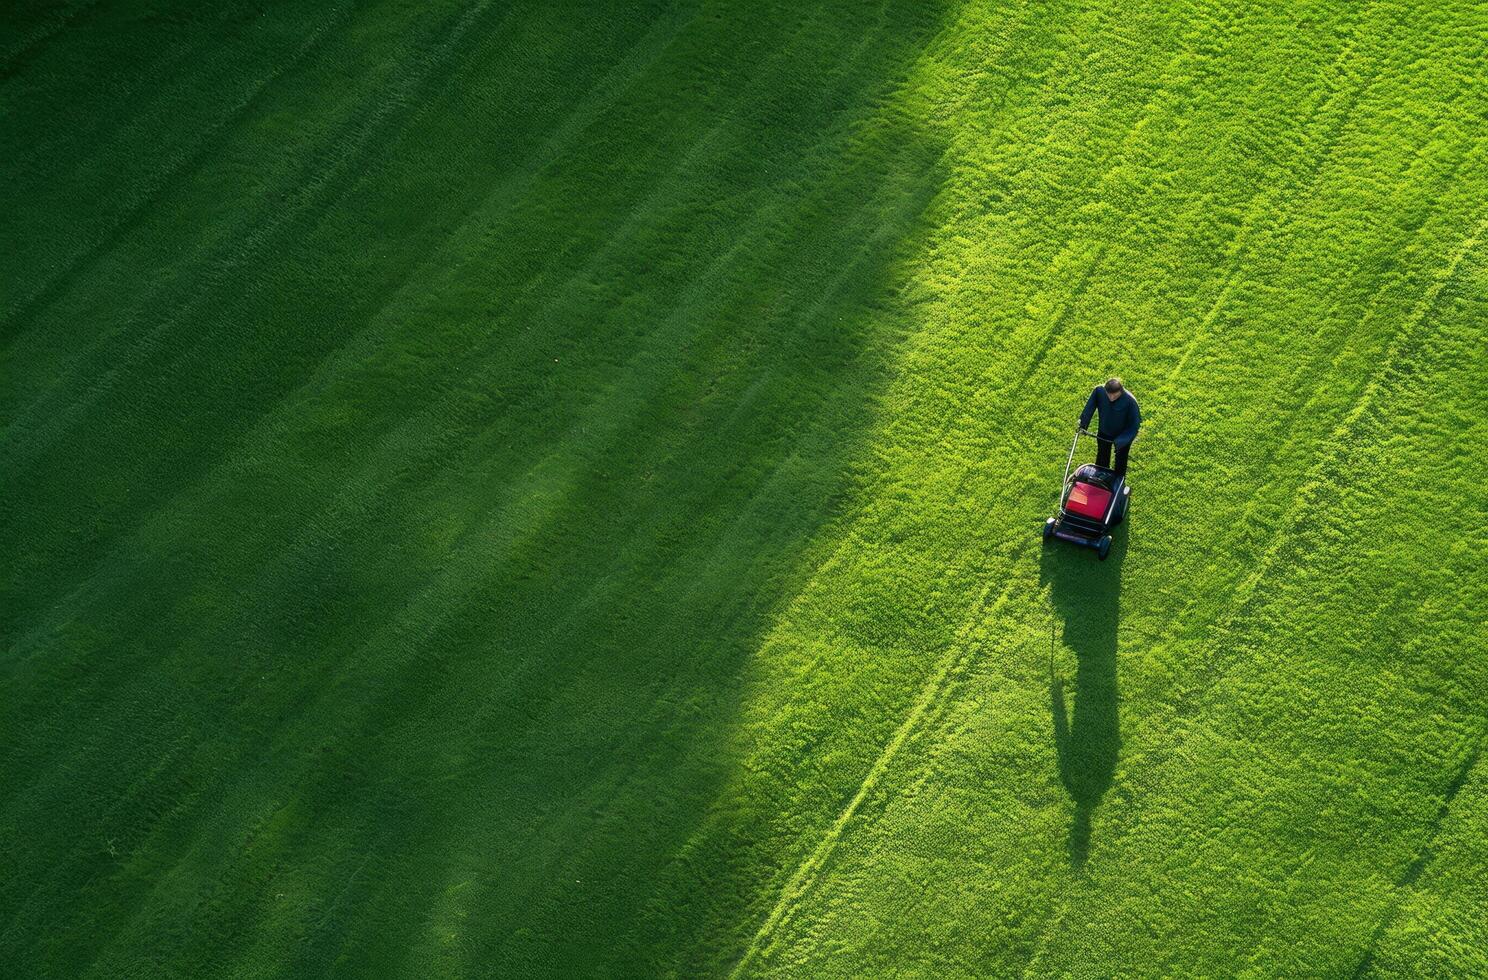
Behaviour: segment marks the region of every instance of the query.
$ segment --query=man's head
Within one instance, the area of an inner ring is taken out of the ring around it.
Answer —
[[[1118,377],[1113,376],[1106,381],[1104,385],[1104,390],[1109,400],[1114,401],[1120,397],[1124,390],[1124,386],[1122,380]]]

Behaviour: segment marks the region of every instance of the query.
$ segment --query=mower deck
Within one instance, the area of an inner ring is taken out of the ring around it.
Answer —
[[[1093,464],[1083,464],[1070,475],[1068,461],[1058,514],[1047,519],[1043,528],[1043,537],[1046,541],[1056,539],[1095,549],[1101,561],[1107,557],[1111,544],[1111,532],[1125,517],[1129,506],[1130,490],[1123,475],[1119,475],[1113,470]],[[1081,433],[1077,432],[1075,438],[1076,447]],[[1070,456],[1072,462],[1075,449],[1072,445]]]

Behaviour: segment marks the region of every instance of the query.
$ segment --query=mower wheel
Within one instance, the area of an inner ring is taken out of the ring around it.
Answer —
[[[1110,535],[1105,535],[1099,541],[1097,548],[1098,559],[1104,561],[1108,556],[1111,547],[1112,539]]]
[[[1042,537],[1044,541],[1048,541],[1053,538],[1055,527],[1055,522],[1054,518],[1048,518],[1043,526]]]

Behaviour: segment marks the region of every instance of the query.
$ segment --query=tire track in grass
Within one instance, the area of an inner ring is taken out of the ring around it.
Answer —
[[[1443,825],[1453,810],[1459,793],[1479,766],[1488,731],[1478,733],[1450,781],[1446,785],[1435,813],[1425,829],[1423,838],[1414,856],[1395,880],[1390,899],[1369,937],[1357,966],[1351,974],[1357,979],[1371,974],[1380,945],[1398,919],[1405,902],[1412,896],[1415,884],[1437,854],[1436,843]],[[1479,228],[1479,238],[1488,235],[1488,217]]]
[[[1416,302],[1429,304],[1435,295],[1455,274],[1455,264],[1481,239],[1484,228],[1480,227],[1477,233],[1469,233],[1463,244],[1464,251],[1456,255],[1444,270],[1438,273],[1436,284],[1429,284],[1423,298]],[[1392,343],[1387,344],[1385,362],[1376,378],[1383,377],[1388,374],[1390,360],[1406,342],[1409,330],[1402,334],[1402,328],[1397,328],[1392,334]],[[1398,282],[1387,282],[1380,285],[1363,305],[1367,308],[1365,319],[1373,318],[1380,310],[1383,296],[1387,294]],[[1367,402],[1373,396],[1366,389],[1350,399],[1350,404],[1361,410],[1367,409]],[[1298,488],[1294,495],[1293,513],[1302,505],[1295,504],[1295,499],[1307,489],[1308,482],[1305,478],[1298,483]],[[1343,431],[1355,424],[1349,416],[1334,425],[1338,431]],[[1284,530],[1272,538],[1273,550],[1286,540],[1288,532]],[[1175,618],[1172,625],[1159,639],[1167,639],[1177,630],[1179,620]],[[1258,572],[1250,577],[1252,586],[1264,577],[1264,572]],[[1413,308],[1418,321],[1424,314],[1420,305]],[[1449,167],[1449,174],[1457,170],[1462,161],[1458,160]],[[1307,406],[1299,404],[1293,415],[1299,415]],[[1167,434],[1155,425],[1154,437]],[[1321,467],[1326,465],[1326,459],[1319,459],[1314,466]],[[1336,364],[1338,355],[1336,350],[1330,356]],[[1280,427],[1286,431],[1291,429],[1290,424]],[[1285,528],[1285,517],[1278,526]],[[1233,611],[1227,622],[1235,617]]]
[[[1268,577],[1284,547],[1293,539],[1296,527],[1312,506],[1311,496],[1328,485],[1324,475],[1347,447],[1346,436],[1364,414],[1375,406],[1381,388],[1387,383],[1396,360],[1407,350],[1413,348],[1414,334],[1432,310],[1443,288],[1454,278],[1462,260],[1479,245],[1488,229],[1488,218],[1483,219],[1462,239],[1448,261],[1432,279],[1404,325],[1397,331],[1383,359],[1349,410],[1335,426],[1308,475],[1302,480],[1265,554],[1235,590],[1236,597],[1228,613],[1213,631],[1220,636],[1229,636],[1235,623],[1248,613],[1256,599],[1256,588]],[[1068,898],[1043,931],[1040,943],[1024,969],[1024,976],[1044,976],[1042,963],[1049,944],[1069,913]],[[1197,714],[1233,665],[1212,659],[1204,671],[1206,680],[1199,697],[1185,713],[1179,705],[1180,716]],[[1184,739],[1155,750],[1142,760],[1144,772],[1164,772],[1173,761],[1185,759]],[[1149,790],[1164,777],[1155,776],[1146,781]],[[1114,840],[1130,835],[1133,828],[1125,827]]]
[[[1163,391],[1172,390],[1194,351],[1201,346],[1218,314],[1239,282],[1243,259],[1268,244],[1279,226],[1262,224],[1262,219],[1275,211],[1270,205],[1273,198],[1313,185],[1333,151],[1367,85],[1363,82],[1348,89],[1341,85],[1331,87],[1330,94],[1314,106],[1300,128],[1308,131],[1333,99],[1343,93],[1343,106],[1323,145],[1309,155],[1296,175],[1275,189],[1260,188],[1250,197],[1245,214],[1225,250],[1230,256],[1229,267],[1213,300],[1200,322],[1200,330],[1196,331],[1168,375]],[[1109,243],[1103,239],[1093,244],[1094,253],[1078,275],[1075,294],[1061,309],[1054,323],[1034,350],[1033,362],[1022,380],[1028,381],[1058,341],[1062,327],[1078,302]],[[1116,155],[1117,163],[1106,169],[1092,197],[1097,200],[1110,200],[1113,175],[1122,174],[1135,137],[1162,104],[1160,96],[1154,96],[1145,104],[1138,118],[1129,128]],[[1357,35],[1351,35],[1325,74],[1330,80],[1342,74],[1341,69],[1352,57],[1357,46]],[[1170,80],[1175,66],[1189,59],[1190,51],[1181,49],[1159,74],[1160,80]],[[1082,245],[1080,238],[1069,240],[1054,263],[1055,268]],[[1369,12],[1379,7],[1377,0],[1373,0],[1361,8],[1356,22],[1366,21]],[[1262,227],[1262,238],[1256,244],[1248,241],[1256,227]],[[1213,32],[1229,25],[1217,21],[1206,25]]]
[[[1025,387],[1034,374],[1038,371],[1049,353],[1057,344],[1085,293],[1095,272],[1100,266],[1107,247],[1106,242],[1099,242],[1094,245],[1088,258],[1082,262],[1082,267],[1069,294],[1062,302],[1061,307],[1036,345],[1021,376],[1016,383],[1019,388]]]
[[[1333,332],[1341,335],[1336,343],[1309,354],[1310,362],[1331,365],[1324,368],[1325,378],[1337,376],[1339,358],[1362,333],[1360,329],[1350,331],[1340,329]],[[1241,277],[1238,266],[1227,274],[1223,285],[1202,321],[1204,335],[1208,334],[1219,308],[1229,302]],[[1378,314],[1383,299],[1397,283],[1392,280],[1380,284],[1363,304],[1365,312],[1356,325],[1361,328]],[[1300,398],[1291,408],[1287,422],[1277,426],[1278,431],[1293,433],[1288,445],[1299,445],[1306,436],[1297,432],[1294,423],[1303,416],[1313,401]],[[1145,438],[1155,444],[1162,442],[1170,435],[1163,416],[1144,427]],[[1253,255],[1262,249],[1275,246],[1282,239],[1274,229],[1259,245],[1244,244],[1243,249]],[[1157,391],[1168,393],[1176,387],[1180,372],[1175,369]],[[1446,174],[1437,181],[1438,185],[1445,184],[1463,163],[1459,158],[1449,166]],[[1185,364],[1200,345],[1197,338],[1185,350],[1182,357]],[[1254,524],[1255,509],[1249,508],[1241,520]],[[1419,239],[1419,228],[1412,229],[1409,246]],[[1160,638],[1168,638],[1177,628],[1179,622],[1175,619],[1172,628]],[[1166,398],[1160,397],[1157,401],[1166,402]]]
[[[1029,324],[1027,332],[1033,335],[1032,365],[1016,377],[1008,376],[1000,386],[987,386],[978,391],[994,390],[994,396],[1000,400],[1021,393],[1036,372],[1039,365],[1058,345],[1065,329],[1072,319],[1107,251],[1109,241],[1103,238],[1093,242],[1073,236],[1045,266],[1045,272],[1040,281],[1046,283],[1053,278],[1059,283],[1058,298],[1053,301],[1053,309],[1046,315],[1021,317]],[[985,406],[974,401],[970,405],[944,417],[933,441],[943,441],[951,431],[985,415]],[[1148,100],[1135,116],[1119,141],[1118,157],[1124,159],[1136,133],[1148,122],[1158,103],[1156,98]],[[1112,168],[1108,168],[1102,177],[1094,197],[1100,197],[1111,178]],[[1038,305],[1054,292],[1045,285],[1029,305]],[[1003,350],[1017,350],[1019,331],[1014,330]],[[1065,267],[1075,265],[1072,287],[1062,275]],[[956,487],[959,492],[971,473],[969,466]],[[1007,104],[1005,94],[994,111],[999,111]],[[1186,55],[1179,54],[1169,64],[1175,64]],[[998,361],[999,367],[1008,361]]]
[[[797,867],[782,890],[777,901],[731,971],[730,976],[737,977],[743,974],[779,928],[789,925],[792,907],[806,897],[827,866],[840,839],[865,799],[872,794],[902,747],[915,733],[923,716],[933,712],[938,702],[959,683],[978,648],[970,639],[971,630],[985,619],[997,616],[1012,588],[1006,585],[989,605],[993,584],[989,581],[975,601],[972,608],[930,677],[922,686],[908,713],[870,766],[862,782],[815,847]],[[1022,545],[1008,560],[1015,561],[1027,547]]]
[[[1347,110],[1318,151],[1303,157],[1303,165],[1295,174],[1274,187],[1258,189],[1247,205],[1245,217],[1225,250],[1233,257],[1219,288],[1200,321],[1201,326],[1159,388],[1156,402],[1167,403],[1191,357],[1208,336],[1219,311],[1230,299],[1242,277],[1241,258],[1274,247],[1283,237],[1284,223],[1259,224],[1259,216],[1271,211],[1270,202],[1280,196],[1294,197],[1309,195],[1327,158],[1336,146],[1346,120]],[[1160,440],[1168,434],[1160,416],[1145,428],[1148,440]],[[1356,38],[1352,38],[1335,60],[1329,73],[1334,74],[1356,47]],[[1336,362],[1338,350],[1335,348],[1317,353],[1314,357]],[[1368,304],[1371,316],[1378,304],[1378,296],[1389,287],[1387,283],[1379,288]],[[1322,111],[1321,104],[1310,112],[1302,128],[1309,128]],[[1356,88],[1347,101],[1347,107],[1356,104],[1364,88]],[[1250,241],[1256,227],[1262,228],[1258,241]],[[1345,333],[1341,345],[1346,346],[1353,335]],[[1300,413],[1306,406],[1299,406],[1296,412]]]
[[[1379,376],[1388,380],[1366,400],[1371,409],[1378,399],[1398,402],[1414,393],[1408,382],[1415,377],[1436,377],[1442,364],[1450,364],[1452,347],[1432,343],[1442,336],[1441,331],[1426,331],[1424,337],[1406,332],[1397,336],[1401,343],[1394,356],[1388,357]],[[1425,847],[1429,847],[1450,804],[1450,798],[1455,796],[1472,765],[1470,760],[1445,790],[1448,800],[1442,804],[1441,814],[1428,823]],[[1426,319],[1432,316],[1436,302],[1435,294],[1458,278],[1455,270],[1444,274],[1429,286],[1423,304]],[[1357,437],[1351,444],[1339,446],[1337,470],[1329,484],[1334,487],[1348,487],[1351,482],[1347,465],[1341,461],[1345,450],[1361,445]],[[1278,926],[1277,919],[1291,916],[1292,910],[1285,897],[1274,903],[1275,907],[1268,919],[1268,925],[1255,931],[1263,936],[1268,935]],[[1263,610],[1285,594],[1283,586],[1262,598],[1260,590],[1249,608]],[[1481,747],[1481,736],[1474,733],[1468,736],[1469,756],[1475,758]],[[1289,877],[1292,882],[1303,876],[1312,855],[1311,850]],[[1488,227],[1487,220],[1471,237],[1478,241],[1468,245],[1464,254],[1470,254]],[[1419,858],[1403,873],[1406,880],[1413,881],[1420,869]],[[1308,555],[1324,551],[1325,544],[1312,551],[1292,554],[1297,562],[1305,561]],[[1252,965],[1256,964],[1259,950],[1254,950],[1248,960]],[[1241,623],[1255,623],[1259,617],[1246,617]],[[1253,637],[1258,629],[1252,626],[1246,631]],[[1353,424],[1367,417],[1367,412],[1359,415]],[[1212,701],[1216,695],[1212,692],[1206,696],[1206,701]],[[1230,664],[1225,664],[1226,677],[1230,672]],[[1366,429],[1373,436],[1379,429]],[[1384,441],[1376,435],[1375,444]],[[1363,454],[1360,448],[1354,455]],[[1254,650],[1254,641],[1248,645]],[[1294,524],[1291,531],[1299,529]]]
[[[1446,268],[1434,275],[1434,283],[1427,287],[1426,294],[1414,304],[1411,317],[1406,318],[1406,327],[1417,327],[1430,313],[1431,304],[1439,291],[1453,280],[1458,271],[1455,267],[1464,255],[1471,252],[1476,238],[1480,238],[1484,228],[1479,228],[1477,233],[1470,233],[1460,250],[1450,262],[1446,263]],[[1399,355],[1399,351],[1412,349],[1412,336],[1419,336],[1409,330],[1402,333],[1398,328],[1393,337],[1393,351]],[[1038,976],[1049,972],[1037,963],[1028,966],[1028,973]],[[1338,424],[1339,431],[1346,430],[1354,422],[1346,419]],[[1370,299],[1368,305],[1372,308],[1378,304],[1378,300]]]
[[[1380,391],[1389,381],[1396,362],[1406,351],[1414,348],[1416,332],[1434,307],[1441,292],[1455,277],[1461,263],[1481,242],[1488,229],[1488,218],[1483,218],[1454,249],[1449,260],[1432,279],[1407,320],[1396,332],[1377,368],[1342,419],[1335,425],[1308,477],[1300,485],[1286,514],[1262,559],[1236,590],[1238,598],[1231,613],[1217,631],[1227,635],[1233,623],[1249,606],[1257,588],[1268,575],[1283,547],[1295,538],[1295,531],[1302,518],[1314,505],[1312,498],[1328,485],[1324,475],[1348,446],[1348,437],[1363,415],[1376,407]]]
[[[272,66],[268,74],[249,85],[245,93],[190,147],[168,159],[160,170],[141,179],[142,189],[95,241],[79,250],[27,297],[13,304],[0,321],[0,342],[9,347],[53,303],[63,295],[76,277],[85,273],[106,256],[145,220],[148,211],[194,172],[222,145],[232,128],[250,113],[264,94],[302,65],[337,28],[349,20],[354,5],[349,1],[331,7],[331,15],[318,25],[285,60]]]
[[[1267,223],[1278,211],[1271,203],[1291,187],[1293,181],[1289,181],[1273,194],[1257,194],[1241,222],[1229,251],[1229,263],[1221,288],[1199,323],[1166,381],[1167,389],[1171,390],[1187,366],[1192,355],[1208,338],[1220,311],[1229,300],[1240,280],[1246,259],[1268,245],[1280,224]],[[1326,113],[1330,103],[1337,99],[1342,103],[1321,147],[1315,149],[1296,176],[1295,185],[1303,190],[1313,187],[1335,149],[1369,83],[1363,78],[1348,86],[1332,81],[1344,75],[1343,68],[1356,54],[1359,37],[1354,32],[1348,39],[1326,73],[1329,94],[1311,110],[1298,129],[1308,133],[1318,118]],[[1379,7],[1378,0],[1372,0],[1360,8],[1357,23],[1369,23],[1368,17]],[[1248,240],[1251,230],[1260,226],[1261,238],[1252,245]]]
[[[1341,334],[1339,341],[1309,354],[1311,363],[1324,364],[1324,377],[1331,379],[1338,375],[1340,359],[1362,333],[1362,328],[1379,314],[1385,296],[1399,284],[1397,280],[1388,280],[1381,283],[1362,304],[1364,311],[1353,330],[1338,329],[1330,332]],[[1296,424],[1314,403],[1312,399],[1299,398],[1290,409],[1287,421],[1275,427],[1278,432],[1289,433],[1288,446],[1300,445],[1306,436]],[[1147,438],[1156,442],[1164,441],[1169,433],[1160,416],[1148,427]],[[1449,164],[1444,174],[1435,180],[1437,187],[1448,184],[1464,162],[1460,156]],[[1408,228],[1409,239],[1392,245],[1394,252],[1414,245],[1420,238],[1420,224]],[[1238,276],[1228,276],[1223,292],[1210,309],[1215,309],[1231,295]],[[1246,526],[1255,524],[1257,508],[1249,507],[1241,517]],[[1281,240],[1275,232],[1267,236],[1265,247],[1273,247]],[[1169,376],[1161,390],[1171,390],[1176,384],[1177,374]],[[1171,628],[1159,638],[1166,639],[1177,630],[1180,620],[1175,617]],[[1260,254],[1261,246],[1246,246],[1250,254]],[[1322,386],[1322,380],[1315,379],[1307,388],[1315,389]],[[1185,361],[1195,347],[1185,352]],[[1307,389],[1302,386],[1295,385],[1299,391]],[[1310,371],[1303,376],[1312,378]]]

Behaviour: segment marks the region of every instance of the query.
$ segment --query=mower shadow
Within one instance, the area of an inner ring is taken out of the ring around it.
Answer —
[[[1050,693],[1052,718],[1060,778],[1076,806],[1067,844],[1072,867],[1081,868],[1088,857],[1092,814],[1111,785],[1120,745],[1116,658],[1122,567],[1127,541],[1125,524],[1116,529],[1108,559],[1102,563],[1089,551],[1050,546],[1042,550],[1040,580],[1049,587],[1053,614],[1050,624]],[[1066,679],[1057,670],[1055,657],[1060,636],[1076,660],[1072,710],[1066,701]]]

